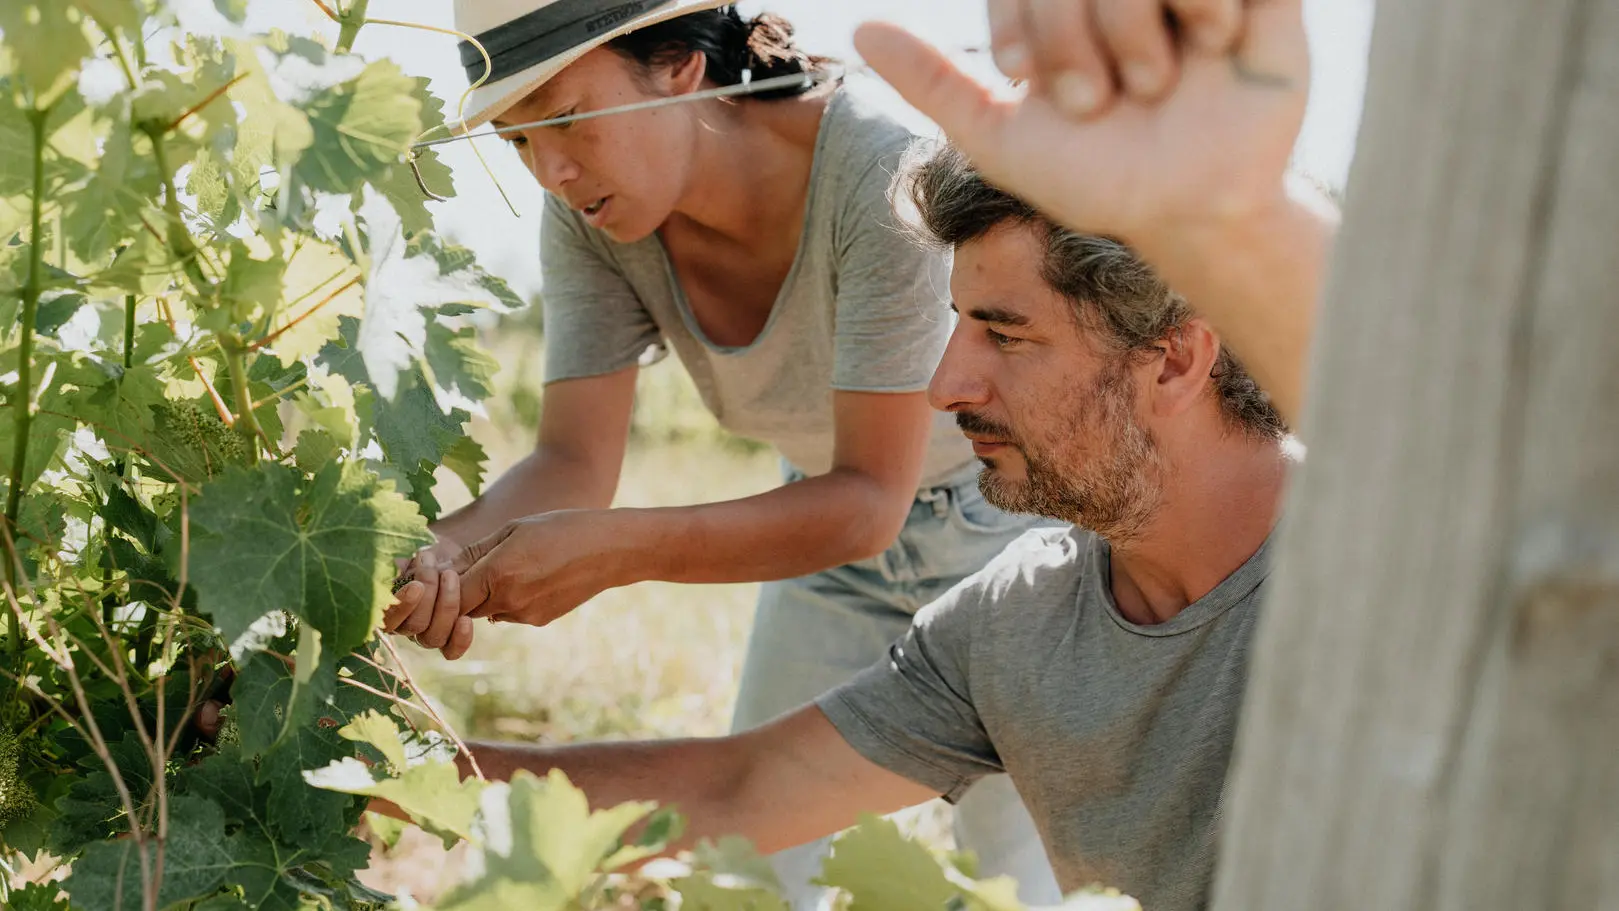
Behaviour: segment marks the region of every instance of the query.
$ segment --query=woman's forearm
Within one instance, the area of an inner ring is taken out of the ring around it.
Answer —
[[[896,493],[872,477],[856,471],[836,469],[827,474],[794,483],[748,498],[700,506],[618,511],[628,534],[634,565],[629,569],[635,580],[716,584],[793,578],[873,556],[887,548],[901,531],[915,491]]]
[[[617,490],[618,468],[610,470],[541,447],[519,461],[492,483],[471,503],[433,523],[432,530],[438,537],[466,546],[498,531],[508,523],[524,517],[561,509],[602,509],[609,506]]]

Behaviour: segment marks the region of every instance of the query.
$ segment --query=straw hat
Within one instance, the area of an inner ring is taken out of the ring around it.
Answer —
[[[470,130],[500,115],[591,50],[640,28],[695,12],[730,5],[733,0],[512,0],[454,0],[455,28],[478,39],[490,56],[491,77],[471,94],[467,101],[465,129]],[[484,58],[470,42],[460,43],[461,61],[466,68],[469,82],[475,82],[486,73]]]

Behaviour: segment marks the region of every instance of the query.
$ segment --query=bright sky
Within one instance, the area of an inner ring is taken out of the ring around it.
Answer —
[[[520,214],[514,217],[465,143],[453,143],[439,150],[456,174],[457,198],[443,204],[433,204],[440,229],[477,252],[482,262],[525,294],[538,289],[537,235],[542,193],[504,142],[483,140],[479,147]],[[1301,168],[1333,185],[1341,187],[1347,177],[1360,117],[1374,0],[1305,0],[1314,69],[1310,110],[1296,155]],[[862,20],[878,18],[899,22],[944,48],[982,47],[989,40],[983,0],[746,0],[740,4],[745,15],[764,9],[786,16],[797,26],[800,43],[811,51],[853,60],[852,32]],[[430,77],[434,91],[453,106],[466,86],[453,36],[373,25],[363,30],[355,50],[372,57],[387,56],[408,73]],[[310,0],[252,0],[250,26],[279,25],[291,31],[332,30]],[[369,15],[444,27],[451,24],[451,0],[370,0]],[[932,132],[921,116],[893,95],[895,113],[923,132]],[[988,74],[988,61],[978,55],[969,60],[977,71]],[[203,0],[188,0],[193,9],[204,5]]]

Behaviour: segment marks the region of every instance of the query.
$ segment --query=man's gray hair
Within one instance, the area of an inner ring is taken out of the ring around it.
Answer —
[[[1018,198],[988,183],[956,147],[947,144],[929,154],[925,145],[913,148],[895,181],[892,194],[895,206],[919,243],[950,250],[979,239],[1007,223],[1031,227],[1044,234],[1046,248],[1041,275],[1050,286],[1072,302],[1077,323],[1121,356],[1150,350],[1195,316],[1194,309],[1125,244],[1107,236],[1081,234],[1061,227]],[[1224,414],[1237,428],[1264,438],[1280,439],[1288,432],[1284,420],[1235,356],[1224,346],[1211,374]]]

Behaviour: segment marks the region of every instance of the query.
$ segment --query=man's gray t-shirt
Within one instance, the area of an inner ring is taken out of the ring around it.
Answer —
[[[913,134],[882,112],[852,82],[837,89],[827,103],[817,138],[799,249],[764,329],[753,343],[739,347],[717,346],[706,338],[691,311],[664,246],[656,234],[630,245],[613,242],[560,200],[548,196],[542,223],[542,260],[547,382],[602,375],[639,363],[668,343],[690,374],[706,406],[729,431],[774,445],[793,466],[813,477],[833,466],[833,391],[912,392],[926,389],[953,327],[948,307],[949,257],[920,248],[899,229],[886,193]],[[971,450],[949,414],[936,414],[922,476],[923,487],[945,482],[972,460]]]
[[[1165,623],[1142,627],[1122,617],[1110,593],[1109,547],[1083,529],[1057,528],[1030,531],[977,574],[919,613],[910,631],[891,648],[889,659],[822,697],[817,703],[852,746],[873,762],[955,799],[978,777],[1008,771],[1035,820],[1064,891],[1099,883],[1135,896],[1147,911],[1190,911],[1206,906],[1214,863],[1216,831],[1267,560],[1268,543],[1216,588]]]

